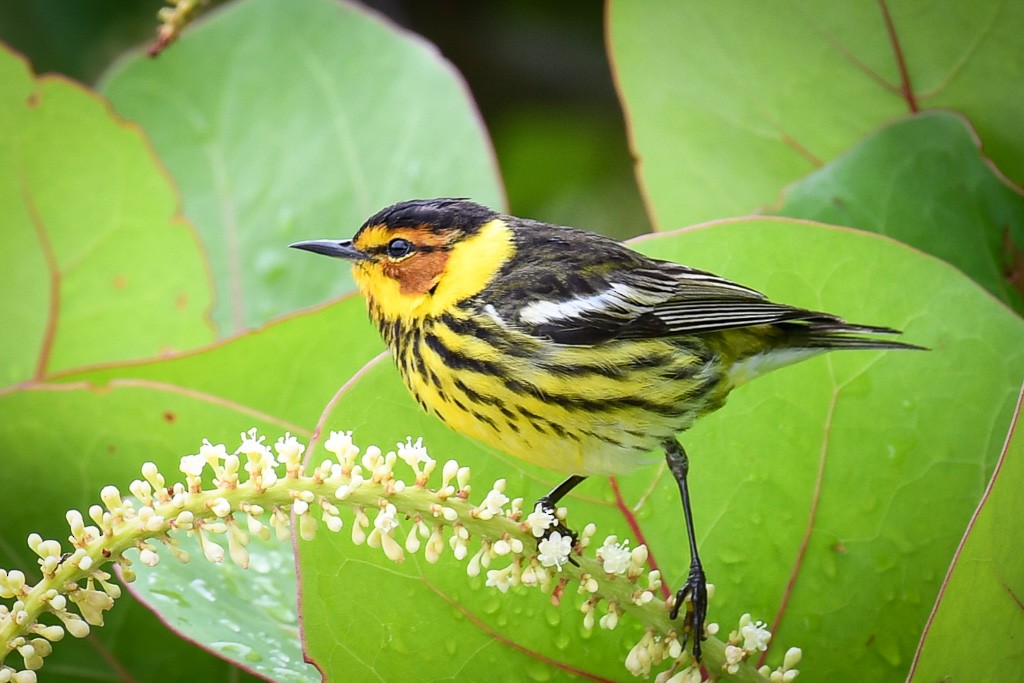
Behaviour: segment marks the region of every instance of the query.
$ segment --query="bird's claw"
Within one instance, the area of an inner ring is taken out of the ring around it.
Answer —
[[[578,540],[578,534],[574,531],[563,524],[558,518],[556,513],[557,509],[555,504],[547,495],[537,500],[535,507],[538,506],[544,511],[550,514],[555,520],[555,524],[547,529],[542,536],[536,539],[538,546],[542,540],[549,538],[555,533],[559,533],[563,537],[567,537],[571,539],[571,547],[575,548]],[[568,559],[569,563],[578,567],[579,563],[571,555]]]
[[[703,569],[699,566],[692,566],[686,583],[677,591],[674,605],[670,613],[671,619],[675,620],[679,615],[680,610],[688,596],[690,600],[687,605],[684,619],[683,638],[683,647],[691,634],[693,638],[693,656],[697,662],[701,662],[701,641],[705,639],[704,630],[708,603],[707,584]]]

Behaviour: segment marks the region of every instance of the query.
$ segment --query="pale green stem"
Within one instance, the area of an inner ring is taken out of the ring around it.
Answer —
[[[194,514],[193,527],[219,519],[210,509],[214,500],[226,499],[233,511],[238,511],[243,503],[262,506],[266,510],[293,505],[296,494],[309,491],[319,500],[323,498],[337,505],[375,510],[383,500],[394,505],[400,515],[423,519],[428,525],[463,526],[477,539],[517,539],[523,543],[525,557],[530,558],[537,539],[519,523],[503,515],[484,520],[472,515],[476,506],[457,495],[442,500],[430,489],[409,485],[401,492],[388,493],[385,485],[365,482],[343,500],[335,498],[338,481],[324,482],[304,475],[294,478],[282,478],[269,488],[260,490],[250,481],[238,484],[236,488],[209,490],[186,494],[169,503],[151,502],[155,513],[167,521],[157,530],[140,529],[137,520],[115,520],[108,532],[82,546],[93,563],[88,570],[80,569],[77,562],[65,561],[52,573],[15,598],[24,601],[25,617],[19,623],[9,620],[0,627],[0,640],[4,645],[0,659],[2,664],[18,638],[30,636],[29,629],[48,608],[43,596],[51,589],[64,594],[68,585],[80,582],[142,541],[158,537],[175,530],[174,520],[184,511]],[[644,605],[633,604],[632,597],[639,587],[625,576],[605,574],[598,559],[585,556],[574,556],[580,566],[563,565],[560,577],[578,582],[585,573],[597,581],[599,588],[595,595],[616,605],[656,633],[664,635],[675,631],[664,602],[656,599]],[[732,680],[764,683],[767,679],[748,663],[743,663],[737,673],[730,675],[723,672],[725,644],[713,637],[704,642],[704,666],[715,675]],[[437,515],[440,506],[451,508],[457,514],[453,522]]]

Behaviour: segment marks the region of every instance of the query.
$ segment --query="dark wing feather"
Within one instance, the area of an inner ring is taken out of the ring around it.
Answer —
[[[518,252],[501,276],[502,291],[486,292],[484,297],[501,319],[530,334],[568,345],[593,345],[619,338],[648,338],[712,332],[761,325],[780,324],[805,331],[806,342],[820,339],[823,343],[834,335],[896,332],[890,329],[848,324],[836,316],[771,302],[758,292],[708,272],[645,257],[617,242],[567,228],[558,228],[534,222],[516,220]],[[870,339],[869,347],[883,343]]]
[[[649,262],[649,267],[611,273],[605,280],[602,288],[554,301],[533,302],[520,308],[518,322],[533,333],[563,344],[594,344],[616,338],[637,338],[699,333],[765,324],[804,317],[808,312],[767,301],[760,293],[709,273],[670,263]]]

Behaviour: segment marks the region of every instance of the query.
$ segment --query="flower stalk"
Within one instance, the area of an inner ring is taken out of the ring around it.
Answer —
[[[209,0],[168,0],[168,6],[162,7],[156,15],[160,23],[157,32],[156,38],[147,52],[151,57],[155,57],[159,54],[178,38],[185,27],[193,21],[203,7],[208,4]]]
[[[452,460],[440,467],[440,487],[429,488],[439,468],[420,442],[408,439],[387,453],[372,445],[362,455],[348,433],[333,432],[323,445],[332,455],[305,473],[302,460],[305,447],[288,433],[271,447],[252,429],[234,453],[204,440],[198,453],[180,458],[184,482],[169,483],[152,462],[142,465],[142,477],[129,485],[130,499],[112,485],[99,492],[102,505],[92,505],[85,515],[75,510],[67,512],[71,549],[32,534],[27,542],[37,557],[42,579],[31,585],[22,570],[0,570],[0,682],[32,683],[53,645],[66,634],[84,638],[121,594],[120,586],[113,582],[107,566],[116,562],[125,581],[134,580],[133,560],[154,567],[159,561],[155,543],[167,545],[178,561],[190,561],[175,539],[182,533],[196,536],[205,559],[248,567],[248,538],[295,534],[311,540],[321,528],[338,533],[348,524],[352,542],[380,549],[389,560],[401,563],[407,555],[422,552],[428,562],[438,562],[448,551],[472,576],[485,574],[487,585],[504,592],[515,586],[534,586],[550,593],[557,604],[570,589],[586,597],[582,607],[584,626],[612,629],[626,616],[645,625],[644,637],[630,650],[625,662],[630,672],[644,677],[659,668],[658,682],[700,681],[701,671],[685,647],[687,638],[668,617],[670,604],[659,598],[660,574],[647,571],[647,548],[609,537],[588,555],[596,529],[587,524],[574,548],[571,538],[545,530],[565,522],[564,508],[552,515],[537,508],[524,515],[522,499],[509,499],[504,480],[497,480],[477,504],[471,501],[471,472]],[[711,676],[746,681],[792,681],[800,653],[790,650],[782,669],[757,671],[747,659],[766,648],[770,633],[747,615],[726,644],[712,637],[705,641],[703,667]],[[400,460],[412,478],[408,483],[395,472]],[[22,659],[20,668],[6,663],[15,653]]]

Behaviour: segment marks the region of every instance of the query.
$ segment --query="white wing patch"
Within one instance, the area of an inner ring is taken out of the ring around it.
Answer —
[[[596,294],[557,302],[547,301],[535,301],[523,307],[518,315],[523,324],[538,325],[559,321],[579,319],[590,313],[596,312],[637,315],[649,311],[651,306],[661,300],[663,296],[652,296],[652,293],[619,283],[612,283],[606,291]]]
[[[503,328],[508,328],[508,325],[504,319],[500,315],[493,305],[489,303],[484,306],[484,312]]]

